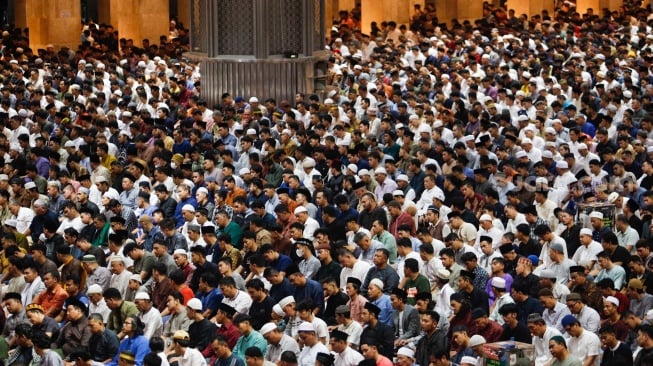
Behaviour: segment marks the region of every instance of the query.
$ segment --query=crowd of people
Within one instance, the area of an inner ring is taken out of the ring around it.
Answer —
[[[409,25],[374,23],[370,35],[360,32],[357,12],[343,11],[325,44],[332,51],[324,96],[298,92],[292,101],[226,93],[212,106],[202,97],[199,65],[182,58],[190,43],[184,25],[171,21],[169,34],[154,44],[121,39],[110,25],[86,24],[78,50],[49,46],[34,53],[28,46],[28,32],[3,32],[0,65],[0,177],[1,267],[0,362],[6,366],[33,365],[390,366],[480,366],[486,357],[502,357],[504,364],[544,366],[653,365],[653,259],[651,234],[653,211],[653,42],[651,9],[639,2],[625,1],[619,10],[581,13],[567,0],[552,15],[545,11],[531,17],[485,3],[482,20],[441,24],[432,5],[417,7]]]

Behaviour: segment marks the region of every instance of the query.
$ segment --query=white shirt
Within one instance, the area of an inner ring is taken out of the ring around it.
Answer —
[[[199,350],[195,349],[196,348],[187,347],[183,355],[178,362],[179,366],[207,366],[206,360]]]
[[[235,297],[229,298],[225,296],[222,301],[222,302],[236,309],[237,312],[241,314],[248,314],[250,308],[252,304],[252,300],[248,293],[243,291],[239,290]]]
[[[371,264],[361,260],[357,260],[353,267],[354,268],[343,267],[340,274],[340,283],[341,289],[346,290],[347,278],[350,277],[354,277],[358,279],[363,282],[371,266]]]
[[[317,354],[318,353],[329,353],[328,349],[325,345],[318,341],[315,345],[311,347],[307,346],[304,346],[301,351],[298,360],[298,366],[314,366]]]
[[[586,266],[594,262],[594,266],[596,266],[597,258],[597,254],[604,250],[601,244],[593,240],[588,246],[581,245],[576,251],[572,258],[575,262],[582,266]]]
[[[145,326],[144,335],[149,339],[156,336],[161,336],[163,329],[163,325],[162,318],[158,309],[152,306],[147,313],[139,313],[139,317]]]
[[[17,215],[14,215],[11,217],[17,221],[16,227],[17,231],[24,234],[30,226],[33,219],[35,215],[34,211],[28,208],[24,207],[20,207]]]
[[[424,190],[421,197],[417,202],[418,214],[419,215],[425,214],[428,207],[434,203],[432,203],[433,197],[437,194],[444,196],[443,191],[439,187],[435,186],[429,190]]]
[[[318,228],[319,230],[320,226],[318,222],[314,219],[310,217],[309,216],[304,224],[304,227],[303,236],[311,241],[314,240],[314,233]]]
[[[359,364],[364,358],[359,352],[355,351],[348,346],[347,346],[343,352],[335,354],[334,366],[355,366]]]
[[[89,303],[89,314],[97,313],[102,315],[103,319],[104,319],[104,323],[107,323],[110,315],[111,311],[106,304],[104,298],[101,298],[99,302],[95,305],[91,300]]]
[[[452,314],[452,311],[450,303],[450,298],[454,291],[448,282],[440,290],[437,296],[437,301],[436,305],[434,309],[443,316],[448,317]]]
[[[535,348],[535,366],[544,366],[552,357],[552,356],[549,350],[549,343],[550,339],[554,336],[560,336],[561,334],[558,330],[548,325],[542,337],[536,336],[532,336],[532,343]]]
[[[572,337],[567,340],[567,347],[571,355],[578,357],[583,363],[587,357],[596,356],[593,366],[598,366],[600,359],[601,343],[599,337],[595,334],[585,329],[579,337]]]
[[[503,305],[515,303],[511,296],[507,292],[498,299],[496,301],[489,317],[490,319],[495,321],[501,325],[505,323],[502,317],[499,312],[500,309]]]

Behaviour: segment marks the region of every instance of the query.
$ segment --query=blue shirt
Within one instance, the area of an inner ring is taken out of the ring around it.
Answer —
[[[195,296],[202,301],[202,309],[204,310],[211,309],[213,313],[215,313],[224,296],[219,288],[215,288],[207,293],[198,292]]]
[[[378,306],[381,310],[378,317],[379,321],[387,325],[392,327],[394,326],[392,317],[393,311],[392,304],[391,306],[390,296],[386,295],[387,294],[382,294],[382,296],[376,300],[371,302],[375,305]]]
[[[150,353],[149,340],[144,336],[142,335],[135,338],[125,338],[120,344],[117,354],[111,362],[106,365],[109,366],[117,366],[120,354],[124,351],[128,351],[132,352],[135,356],[135,366],[142,366],[144,357]]]
[[[290,257],[280,253],[278,259],[274,262],[268,264],[280,272],[285,272],[288,266],[292,265],[292,261]]]
[[[177,203],[177,205],[175,209],[174,217],[176,222],[176,228],[182,227],[185,222],[182,215],[182,207],[187,204],[189,204],[196,208],[197,208],[197,203],[194,197],[190,197],[186,199]]]
[[[319,309],[319,313],[315,316],[321,317],[325,307],[324,304],[324,291],[320,283],[316,281],[310,279],[306,279],[306,284],[302,287],[296,287],[295,290],[294,296],[296,303],[300,303],[301,301],[310,299],[313,303],[314,307]]]

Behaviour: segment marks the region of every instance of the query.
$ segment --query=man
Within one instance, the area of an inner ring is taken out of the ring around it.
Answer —
[[[449,350],[449,340],[445,331],[437,327],[440,319],[440,315],[434,311],[430,311],[421,316],[421,328],[423,335],[416,344],[415,357],[417,363],[421,365],[424,364],[429,364],[430,355],[445,350]]]
[[[191,347],[190,335],[186,331],[180,330],[173,334],[171,348],[178,357],[178,366],[206,366],[206,360],[199,350]]]
[[[584,228],[579,231],[579,241],[580,245],[574,254],[572,258],[577,264],[587,269],[588,273],[594,275],[598,274],[598,269],[596,268],[597,260],[597,254],[603,251],[603,249],[600,243],[593,240],[592,237],[592,229]]]
[[[570,293],[566,299],[566,304],[575,320],[579,322],[583,328],[590,332],[596,333],[600,326],[600,317],[597,311],[582,302],[582,297],[577,293]]]
[[[150,339],[153,337],[159,337],[162,335],[163,327],[163,322],[160,311],[153,306],[151,299],[148,293],[143,291],[140,291],[135,294],[134,302],[139,312],[139,319],[144,323],[144,336]]]
[[[479,335],[483,336],[485,340],[489,343],[498,342],[503,332],[503,327],[498,323],[494,321],[489,319],[485,309],[479,307],[472,310],[471,318],[473,323],[476,328]]]
[[[552,337],[562,335],[556,328],[547,326],[544,320],[539,313],[530,313],[527,319],[528,328],[532,335],[532,343],[535,348],[535,358],[536,366],[543,366],[547,364],[552,357],[552,356],[549,350],[549,342]]]
[[[646,324],[648,325],[642,325],[638,330],[637,344],[641,349],[636,357],[635,356],[634,366],[640,366],[650,361],[653,353],[653,326]]]
[[[392,290],[390,298],[391,305],[393,309],[392,316],[392,321],[395,332],[395,348],[407,344],[409,340],[419,335],[419,327],[420,323],[418,311],[411,305],[407,304],[407,292],[401,289],[396,288]]]
[[[261,350],[256,347],[249,347],[245,352],[245,360],[247,366],[274,366],[274,364],[264,359],[264,354]]]
[[[629,310],[635,314],[639,317],[643,319],[645,317],[647,310],[653,308],[653,295],[648,293],[644,292],[644,285],[641,280],[634,278],[628,282],[628,286],[626,288],[626,293],[630,301]]]
[[[94,314],[96,313],[101,315],[103,319],[103,323],[107,324],[111,313],[111,309],[109,309],[103,296],[104,289],[99,285],[95,284],[88,287],[87,292],[86,292],[90,300],[89,305],[89,314]]]
[[[211,358],[210,365],[221,366],[246,366],[243,359],[234,355],[225,337],[221,335],[215,335],[210,342],[210,346],[214,354],[214,358]]]
[[[246,283],[247,291],[252,300],[251,308],[249,310],[249,315],[252,319],[252,325],[254,329],[259,330],[265,324],[271,320],[270,315],[275,302],[269,295],[267,295],[264,282],[257,278],[253,278]]]
[[[620,300],[613,296],[608,296],[604,297],[603,306],[603,312],[604,318],[601,322],[602,326],[609,326],[613,327],[616,333],[617,338],[622,341],[626,340],[629,331],[627,326],[623,320],[621,314],[618,310]]]
[[[310,217],[307,209],[303,206],[300,206],[294,209],[294,214],[298,222],[304,225],[304,232],[303,230],[304,237],[312,241],[314,240],[314,232],[320,228],[320,224],[314,218]]]
[[[337,330],[341,331],[347,334],[348,336],[346,340],[349,347],[353,349],[358,349],[360,341],[360,337],[363,330],[362,326],[358,321],[354,321],[351,316],[351,311],[349,306],[345,305],[337,306],[336,313],[336,320],[338,323]]]
[[[65,300],[68,298],[68,294],[59,283],[60,280],[59,271],[53,271],[43,275],[43,281],[45,285],[45,290],[40,293],[32,302],[43,307],[46,316],[54,318],[62,311]]]
[[[123,255],[131,258],[134,262],[133,269],[133,273],[139,275],[143,283],[147,283],[150,279],[152,272],[152,268],[155,263],[157,258],[150,252],[139,246],[134,243],[129,243],[125,245],[123,251]]]
[[[542,316],[547,326],[557,329],[560,333],[564,332],[564,327],[560,324],[563,317],[570,314],[569,308],[564,304],[558,301],[550,289],[541,289],[538,295],[540,302],[544,309]]]
[[[439,253],[441,262],[444,267],[450,274],[449,278],[449,282],[451,287],[454,291],[458,291],[458,282],[457,280],[460,274],[463,269],[463,267],[455,261],[455,254],[453,248],[443,248]]]
[[[313,324],[307,322],[303,322],[298,327],[298,335],[302,342],[303,346],[298,358],[298,366],[313,366],[318,352],[329,353],[328,349],[324,344],[319,341]]]
[[[583,366],[598,366],[600,358],[600,346],[601,344],[599,338],[594,332],[599,330],[590,331],[583,327],[578,319],[572,315],[567,315],[562,320],[562,324],[567,334],[572,337],[568,341],[568,347],[572,355],[579,358],[581,361]]]
[[[129,280],[132,275],[132,273],[126,269],[125,261],[125,257],[120,254],[111,257],[110,263],[110,267],[112,275],[109,284],[110,287],[115,288],[119,290],[122,296],[125,296],[128,290]]]
[[[279,329],[275,323],[265,323],[260,329],[260,333],[264,337],[268,344],[265,354],[265,360],[275,363],[280,360],[282,353],[289,351],[298,356],[300,352],[299,347],[295,339],[286,334]]]
[[[220,289],[224,295],[222,302],[236,309],[239,314],[248,314],[250,308],[252,304],[252,300],[248,293],[243,291],[239,290],[236,286],[235,280],[231,277],[223,277],[219,282]]]
[[[615,264],[612,260],[611,253],[605,250],[597,254],[598,262],[601,270],[595,278],[594,282],[598,284],[602,279],[607,278],[611,278],[615,285],[615,288],[620,290],[626,281],[626,272],[624,268],[620,265]]]
[[[506,290],[506,282],[503,278],[499,277],[493,277],[490,282],[492,290],[495,296],[496,300],[490,309],[490,319],[495,321],[501,325],[505,324],[504,323],[504,317],[500,310],[504,305],[510,304],[514,304],[514,300]]]
[[[420,273],[419,261],[414,258],[409,258],[404,261],[404,266],[403,270],[404,278],[403,288],[406,290],[407,296],[407,303],[411,305],[415,304],[417,294],[421,292],[430,292],[431,287],[428,279],[424,275]]]
[[[167,313],[170,314],[170,318],[164,323],[163,334],[162,338],[169,340],[179,330],[187,331],[192,321],[188,316],[186,306],[184,306],[184,298],[182,294],[175,290],[167,297]]]
[[[379,321],[389,326],[392,326],[392,307],[390,297],[382,292],[384,285],[382,281],[378,279],[373,279],[370,283],[368,291],[368,300],[382,310],[378,316]]]
[[[529,296],[529,289],[521,284],[519,287],[513,287],[511,293],[512,297],[519,309],[518,320],[523,323],[526,324],[529,315],[533,313],[541,314],[544,310],[540,302],[536,299]]]
[[[120,332],[122,328],[122,323],[128,316],[138,316],[138,310],[135,304],[131,302],[123,300],[119,290],[114,288],[110,288],[104,291],[103,295],[106,302],[107,306],[111,311],[107,324],[107,328],[115,332]]]
[[[234,348],[237,342],[240,337],[240,333],[238,329],[234,324],[232,320],[237,311],[234,308],[226,304],[221,303],[218,308],[216,315],[213,320],[219,325],[221,326],[217,328],[216,334],[224,336],[227,340],[228,345],[232,349]]]
[[[216,330],[216,326],[207,319],[204,316],[202,312],[202,304],[200,300],[196,298],[191,298],[186,305],[186,311],[189,318],[193,321],[189,326],[188,331],[191,341],[190,346],[199,350],[204,350],[209,345],[210,341]]]
[[[365,295],[366,294],[371,280],[376,279],[380,279],[384,285],[383,292],[389,294],[392,288],[398,287],[399,281],[399,277],[396,271],[388,263],[390,252],[384,248],[375,250],[373,262],[374,266],[369,269],[361,288],[361,293]]]
[[[92,350],[92,357],[95,362],[106,363],[110,362],[118,351],[119,345],[119,340],[115,333],[105,327],[102,315],[95,313],[90,313],[88,320],[88,327],[90,328],[91,336],[88,345],[89,350]]]
[[[80,348],[88,347],[92,333],[88,325],[88,321],[86,316],[87,308],[85,304],[76,299],[70,299],[67,301],[66,316],[67,320],[60,332],[56,343],[62,350],[65,354],[69,354]]]
[[[365,327],[361,335],[361,349],[362,347],[363,339],[371,340],[378,348],[380,353],[387,357],[392,356],[394,349],[394,340],[392,327],[385,324],[379,321],[380,308],[368,301],[365,305],[361,315],[362,322]]]
[[[95,256],[93,255],[84,255],[82,258],[82,266],[87,274],[86,286],[87,284],[88,288],[95,284],[99,285],[103,290],[109,287],[109,283],[111,278],[111,274],[110,270],[105,267],[99,265]]]
[[[525,324],[519,321],[518,316],[519,309],[517,305],[513,303],[502,305],[499,311],[504,321],[502,334],[499,341],[506,341],[514,339],[516,341],[525,343],[529,343],[532,341],[529,329]]]
[[[348,334],[339,330],[333,330],[330,335],[330,343],[331,349],[335,354],[334,366],[357,366],[365,358],[358,352],[357,352],[348,345]]]
[[[473,356],[474,353],[470,346],[470,330],[463,325],[459,325],[454,327],[450,331],[452,334],[452,343],[455,343],[457,346],[457,352],[452,360],[454,364],[461,364],[463,357],[469,356]]]
[[[19,324],[28,324],[24,308],[21,301],[21,293],[11,292],[6,294],[5,295],[3,301],[10,316],[6,320],[4,327],[1,334],[5,339],[10,348],[16,344],[15,330]]]
[[[604,325],[599,331],[599,336],[603,350],[603,354],[601,358],[601,365],[609,365],[618,364],[626,366],[632,366],[633,362],[632,352],[628,346],[616,337],[616,330],[611,325]]]
[[[329,298],[326,301],[326,305],[323,317],[329,326],[336,325],[337,321],[336,309],[340,306],[346,304],[350,299],[337,285],[336,279],[332,277],[326,277],[321,282],[325,298]]]
[[[313,280],[306,278],[296,265],[291,265],[286,268],[286,276],[295,289],[293,296],[297,303],[307,300],[311,300],[313,303],[315,311],[314,312],[317,316],[321,316],[324,310],[324,299],[323,290],[321,284]]]

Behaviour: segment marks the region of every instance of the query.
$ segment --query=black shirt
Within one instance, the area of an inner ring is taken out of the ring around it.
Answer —
[[[205,318],[198,322],[195,321],[189,325],[188,331],[190,338],[190,346],[199,350],[203,350],[210,342],[215,334],[216,330],[216,326],[207,319]]]
[[[614,352],[609,348],[603,348],[603,355],[601,361],[601,365],[614,365],[633,366],[633,361],[632,352],[627,345],[622,341]]]
[[[376,344],[378,349],[381,354],[391,359],[393,358],[394,354],[394,333],[393,328],[381,322],[377,322],[376,326],[374,327],[369,326],[365,327],[361,334],[361,341],[370,339],[374,339],[374,344]]]
[[[92,334],[89,343],[89,349],[92,350],[93,360],[98,362],[102,362],[108,359],[113,359],[118,351],[119,345],[119,341],[115,333],[109,329],[105,329],[103,333],[99,334]]]
[[[513,330],[506,324],[503,325],[503,332],[500,338],[500,341],[506,341],[510,340],[514,338],[515,341],[520,342],[531,344],[532,342],[532,337],[527,325],[523,324],[520,321],[517,326]]]
[[[345,304],[349,301],[349,297],[341,291],[339,291],[336,295],[330,296],[326,302],[326,306],[325,311],[323,315],[323,320],[329,325],[337,325],[335,317],[335,310],[338,306],[343,305],[347,305]]]
[[[249,315],[251,318],[251,324],[254,329],[258,331],[265,324],[270,321],[271,317],[272,309],[276,303],[271,297],[266,295],[263,301],[259,302],[253,301],[249,311]]]

